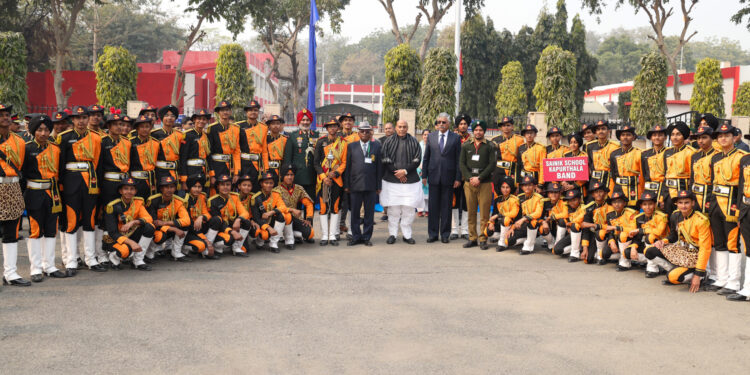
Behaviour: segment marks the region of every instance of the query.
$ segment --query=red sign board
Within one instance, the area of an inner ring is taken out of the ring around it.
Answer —
[[[584,156],[578,157],[558,158],[544,159],[542,168],[544,181],[585,181],[589,180],[588,165],[588,158]]]

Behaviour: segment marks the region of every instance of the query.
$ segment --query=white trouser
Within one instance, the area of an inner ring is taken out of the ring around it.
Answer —
[[[27,238],[27,246],[29,257],[31,275],[41,274],[42,272],[51,273],[59,270],[55,267],[55,238],[39,237],[41,238]]]
[[[750,258],[746,257],[742,257],[744,258],[745,267],[744,265],[744,280],[742,286],[742,288],[737,292],[740,294],[747,297],[750,296]]]
[[[581,248],[581,244],[582,232],[575,232],[571,231],[570,233],[571,241],[571,245],[570,255],[571,257],[580,258]]]
[[[595,258],[596,260],[600,260],[603,259],[603,251],[605,245],[606,247],[606,243],[605,241],[601,241],[597,239],[595,239],[597,251],[596,252]]]
[[[276,222],[275,222],[273,227],[277,234],[269,238],[269,246],[272,248],[278,248],[278,243],[283,236],[284,234],[285,222],[283,221],[278,221]],[[292,239],[292,244],[293,242],[293,237]],[[290,225],[288,226],[291,226],[291,222]]]
[[[87,266],[91,267],[99,264],[96,257],[95,252],[95,231],[83,231],[83,243],[85,259],[84,260]]]
[[[329,236],[329,216],[330,215],[327,214],[323,215],[319,215],[320,224],[321,228],[320,232],[321,234],[321,240],[326,241],[328,240]]]
[[[451,234],[459,234],[459,229],[461,235],[468,234],[468,211],[461,211],[461,216],[459,219],[459,209],[455,208],[452,211],[452,225]],[[390,210],[389,213],[390,216]]]
[[[661,257],[656,257],[651,261],[656,267],[660,267],[662,268],[668,272],[672,270],[675,266],[665,259]]]
[[[501,226],[500,229],[498,241],[498,246],[505,247],[507,247],[507,242],[506,235],[509,230],[510,226]]]
[[[104,231],[101,227],[97,226],[95,228],[95,256],[99,264],[108,261],[108,257],[107,253],[103,249],[103,239]]]
[[[138,243],[141,248],[141,252],[131,252],[128,258],[132,260],[132,263],[136,266],[140,265],[145,264],[144,259],[147,249],[151,244],[153,238],[147,238],[142,236],[138,242]],[[108,259],[114,265],[119,265],[122,259],[117,251],[111,251],[108,255]]]
[[[291,245],[295,243],[295,233],[293,230],[293,222],[289,224],[284,226],[283,233],[284,241],[286,245]]]
[[[631,259],[627,259],[625,252],[628,251],[632,251],[630,250],[632,249],[628,248],[631,244],[631,240],[624,243],[617,241],[618,246],[620,254],[620,257],[618,263],[621,266],[627,268],[631,268],[632,264]]]
[[[171,253],[172,257],[176,258],[180,258],[184,256],[185,256],[182,251],[183,245],[184,245],[184,241],[186,237],[180,238],[179,236],[175,235],[172,239],[172,246]]]
[[[340,218],[340,214],[336,214],[332,213],[330,214],[329,225],[329,229],[328,231],[329,235],[328,239],[331,241],[336,240],[336,236],[339,235],[340,228],[339,223]]]
[[[78,260],[78,233],[77,232],[73,233],[63,233],[63,237],[65,238],[64,243],[66,251],[63,255],[63,261],[67,269],[76,269],[78,266],[77,258]]]
[[[716,263],[716,253],[715,248],[712,248],[709,259],[707,267],[707,277],[711,284],[715,283],[717,279],[717,275],[718,273]]]
[[[389,235],[394,236],[398,236],[399,225],[404,239],[412,239],[412,228],[411,228],[415,215],[415,208],[407,206],[400,205],[398,206],[389,206],[388,211],[388,227]]]
[[[237,254],[238,253],[243,253],[245,252],[242,248],[247,237],[249,233],[249,230],[244,229],[240,229],[239,233],[242,239],[238,240],[234,240],[236,241],[232,244],[232,249],[233,253]]]
[[[538,231],[538,229],[533,229],[529,228],[528,230],[527,228],[526,238],[523,243],[522,249],[520,250],[525,251],[534,251],[535,244]]]
[[[716,277],[713,285],[720,287],[727,287],[729,280],[729,251],[717,251],[715,261],[716,273]]]
[[[743,255],[739,253],[728,252],[728,279],[726,284],[724,287],[735,291],[740,289],[740,283],[741,271],[742,259]]]
[[[3,250],[4,266],[4,278],[9,281],[21,278],[21,276],[17,274],[17,243],[15,242],[13,243],[3,243],[2,246]]]

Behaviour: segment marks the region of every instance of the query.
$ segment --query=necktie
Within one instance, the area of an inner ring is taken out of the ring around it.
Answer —
[[[444,147],[444,134],[441,134],[440,137],[439,144],[439,148],[441,152],[443,151]]]

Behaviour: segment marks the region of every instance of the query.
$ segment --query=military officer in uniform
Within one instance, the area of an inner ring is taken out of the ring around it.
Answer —
[[[305,189],[300,185],[294,183],[296,171],[295,165],[287,165],[281,169],[282,173],[279,185],[273,189],[280,195],[291,216],[291,222],[285,225],[283,232],[286,248],[293,251],[295,247],[295,239],[299,239],[309,242],[314,242],[313,220],[314,204],[311,197],[307,194]]]
[[[335,118],[324,124],[328,135],[317,140],[314,155],[314,161],[317,178],[316,195],[320,202],[321,246],[330,244],[334,246],[338,245],[336,237],[338,231],[340,202],[343,191],[343,180],[342,176],[346,168],[347,143],[338,133],[340,124]]]
[[[460,237],[468,240],[469,236],[468,223],[468,216],[465,196],[464,191],[463,180],[460,185],[454,189],[452,211],[452,220],[450,240],[456,240]],[[455,127],[455,131],[459,138],[462,145],[471,139],[471,135],[468,130],[472,120],[470,116],[466,114],[460,114],[454,119]]]
[[[295,178],[294,183],[303,187],[310,197],[315,197],[315,185],[314,148],[315,142],[319,136],[318,132],[310,129],[313,117],[311,112],[306,109],[302,109],[297,115],[298,130],[289,134],[284,153],[284,164],[288,166],[293,165],[296,169]],[[284,170],[288,170],[285,166]]]

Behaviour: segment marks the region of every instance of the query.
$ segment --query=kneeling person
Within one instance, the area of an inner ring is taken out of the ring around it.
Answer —
[[[247,256],[246,250],[243,248],[243,244],[249,233],[251,227],[250,214],[241,203],[238,193],[231,192],[232,179],[227,175],[221,175],[216,178],[216,186],[217,194],[211,197],[208,201],[209,211],[211,215],[209,222],[209,229],[206,235],[207,240],[215,246],[215,251],[221,254],[225,248],[231,247],[233,254],[239,256]]]
[[[171,256],[173,260],[183,262],[190,262],[191,260],[181,252],[185,240],[186,230],[189,226],[191,221],[183,200],[175,194],[177,183],[176,179],[171,176],[162,176],[159,180],[158,186],[160,193],[150,197],[147,203],[148,210],[154,221],[155,230],[153,244],[147,253],[151,253],[156,246],[162,247],[166,245],[171,245]]]
[[[495,213],[488,221],[487,227],[485,229],[485,236],[488,238],[493,237],[500,226],[498,241],[496,250],[499,252],[506,250],[508,246],[512,246],[515,242],[509,243],[506,235],[510,229],[511,225],[518,219],[520,211],[520,203],[518,197],[512,194],[515,189],[513,177],[509,176],[500,176],[499,183],[500,194],[495,200],[494,205],[495,209]]]
[[[642,212],[635,217],[637,228],[631,230],[627,237],[632,238],[632,244],[629,249],[621,254],[628,259],[628,261],[637,259],[641,261],[647,261],[645,277],[649,278],[653,278],[659,275],[659,268],[653,261],[646,258],[644,252],[646,247],[652,246],[655,242],[664,238],[668,231],[668,223],[669,219],[667,214],[656,210],[657,202],[657,194],[650,191],[645,191],[638,202],[641,208]]]
[[[539,194],[535,192],[537,181],[533,176],[527,175],[523,177],[520,184],[523,193],[519,195],[519,199],[523,217],[513,224],[505,237],[510,238],[518,229],[522,232],[515,237],[518,238],[525,236],[525,240],[519,254],[524,255],[530,254],[534,251],[535,243],[538,231],[542,223],[543,205],[543,197]]]
[[[214,252],[213,243],[207,240],[208,224],[211,217],[208,208],[206,193],[203,192],[203,188],[206,182],[206,176],[202,174],[187,176],[186,183],[188,190],[185,199],[187,206],[187,210],[190,217],[191,223],[184,241],[184,245],[188,246],[192,252],[198,253],[205,258],[215,260],[220,258]]]
[[[106,208],[104,218],[105,229],[107,233],[103,238],[104,249],[107,253],[113,269],[120,269],[121,260],[131,258],[133,268],[144,271],[150,271],[152,267],[144,262],[145,253],[151,243],[154,232],[153,221],[146,209],[143,199],[135,196],[137,191],[136,182],[132,177],[126,177],[120,184],[118,190],[122,197],[109,203]]]
[[[291,215],[280,194],[274,190],[275,173],[268,171],[261,176],[260,182],[261,190],[253,196],[251,208],[253,217],[260,226],[256,233],[256,245],[261,245],[261,241],[269,239],[269,250],[275,253],[279,253],[278,243],[282,236],[285,225],[292,224]]]
[[[629,236],[630,232],[636,229],[636,222],[635,218],[638,212],[632,209],[627,207],[629,200],[629,195],[618,188],[612,193],[611,202],[614,211],[607,213],[607,224],[606,229],[609,235],[608,245],[610,249],[603,249],[602,257],[600,261],[606,261],[614,254],[619,254],[619,259],[617,271],[626,271],[632,268],[631,260],[638,260],[638,256],[630,257],[631,254],[626,254],[628,248],[632,245],[632,240]]]
[[[272,190],[279,194],[291,215],[291,223],[285,225],[283,231],[286,248],[289,250],[294,250],[295,239],[303,240],[310,243],[314,242],[314,233],[312,223],[314,211],[314,205],[312,200],[307,193],[304,187],[300,185],[294,184],[296,169],[293,165],[286,165],[282,170],[281,184]],[[304,211],[299,208],[301,204],[304,208]]]
[[[583,221],[586,212],[586,208],[581,201],[581,191],[578,189],[572,189],[565,192],[563,199],[567,204],[567,216],[563,221],[563,237],[556,242],[553,250],[554,254],[564,256],[569,255],[568,262],[575,262],[580,261],[581,252]]]

